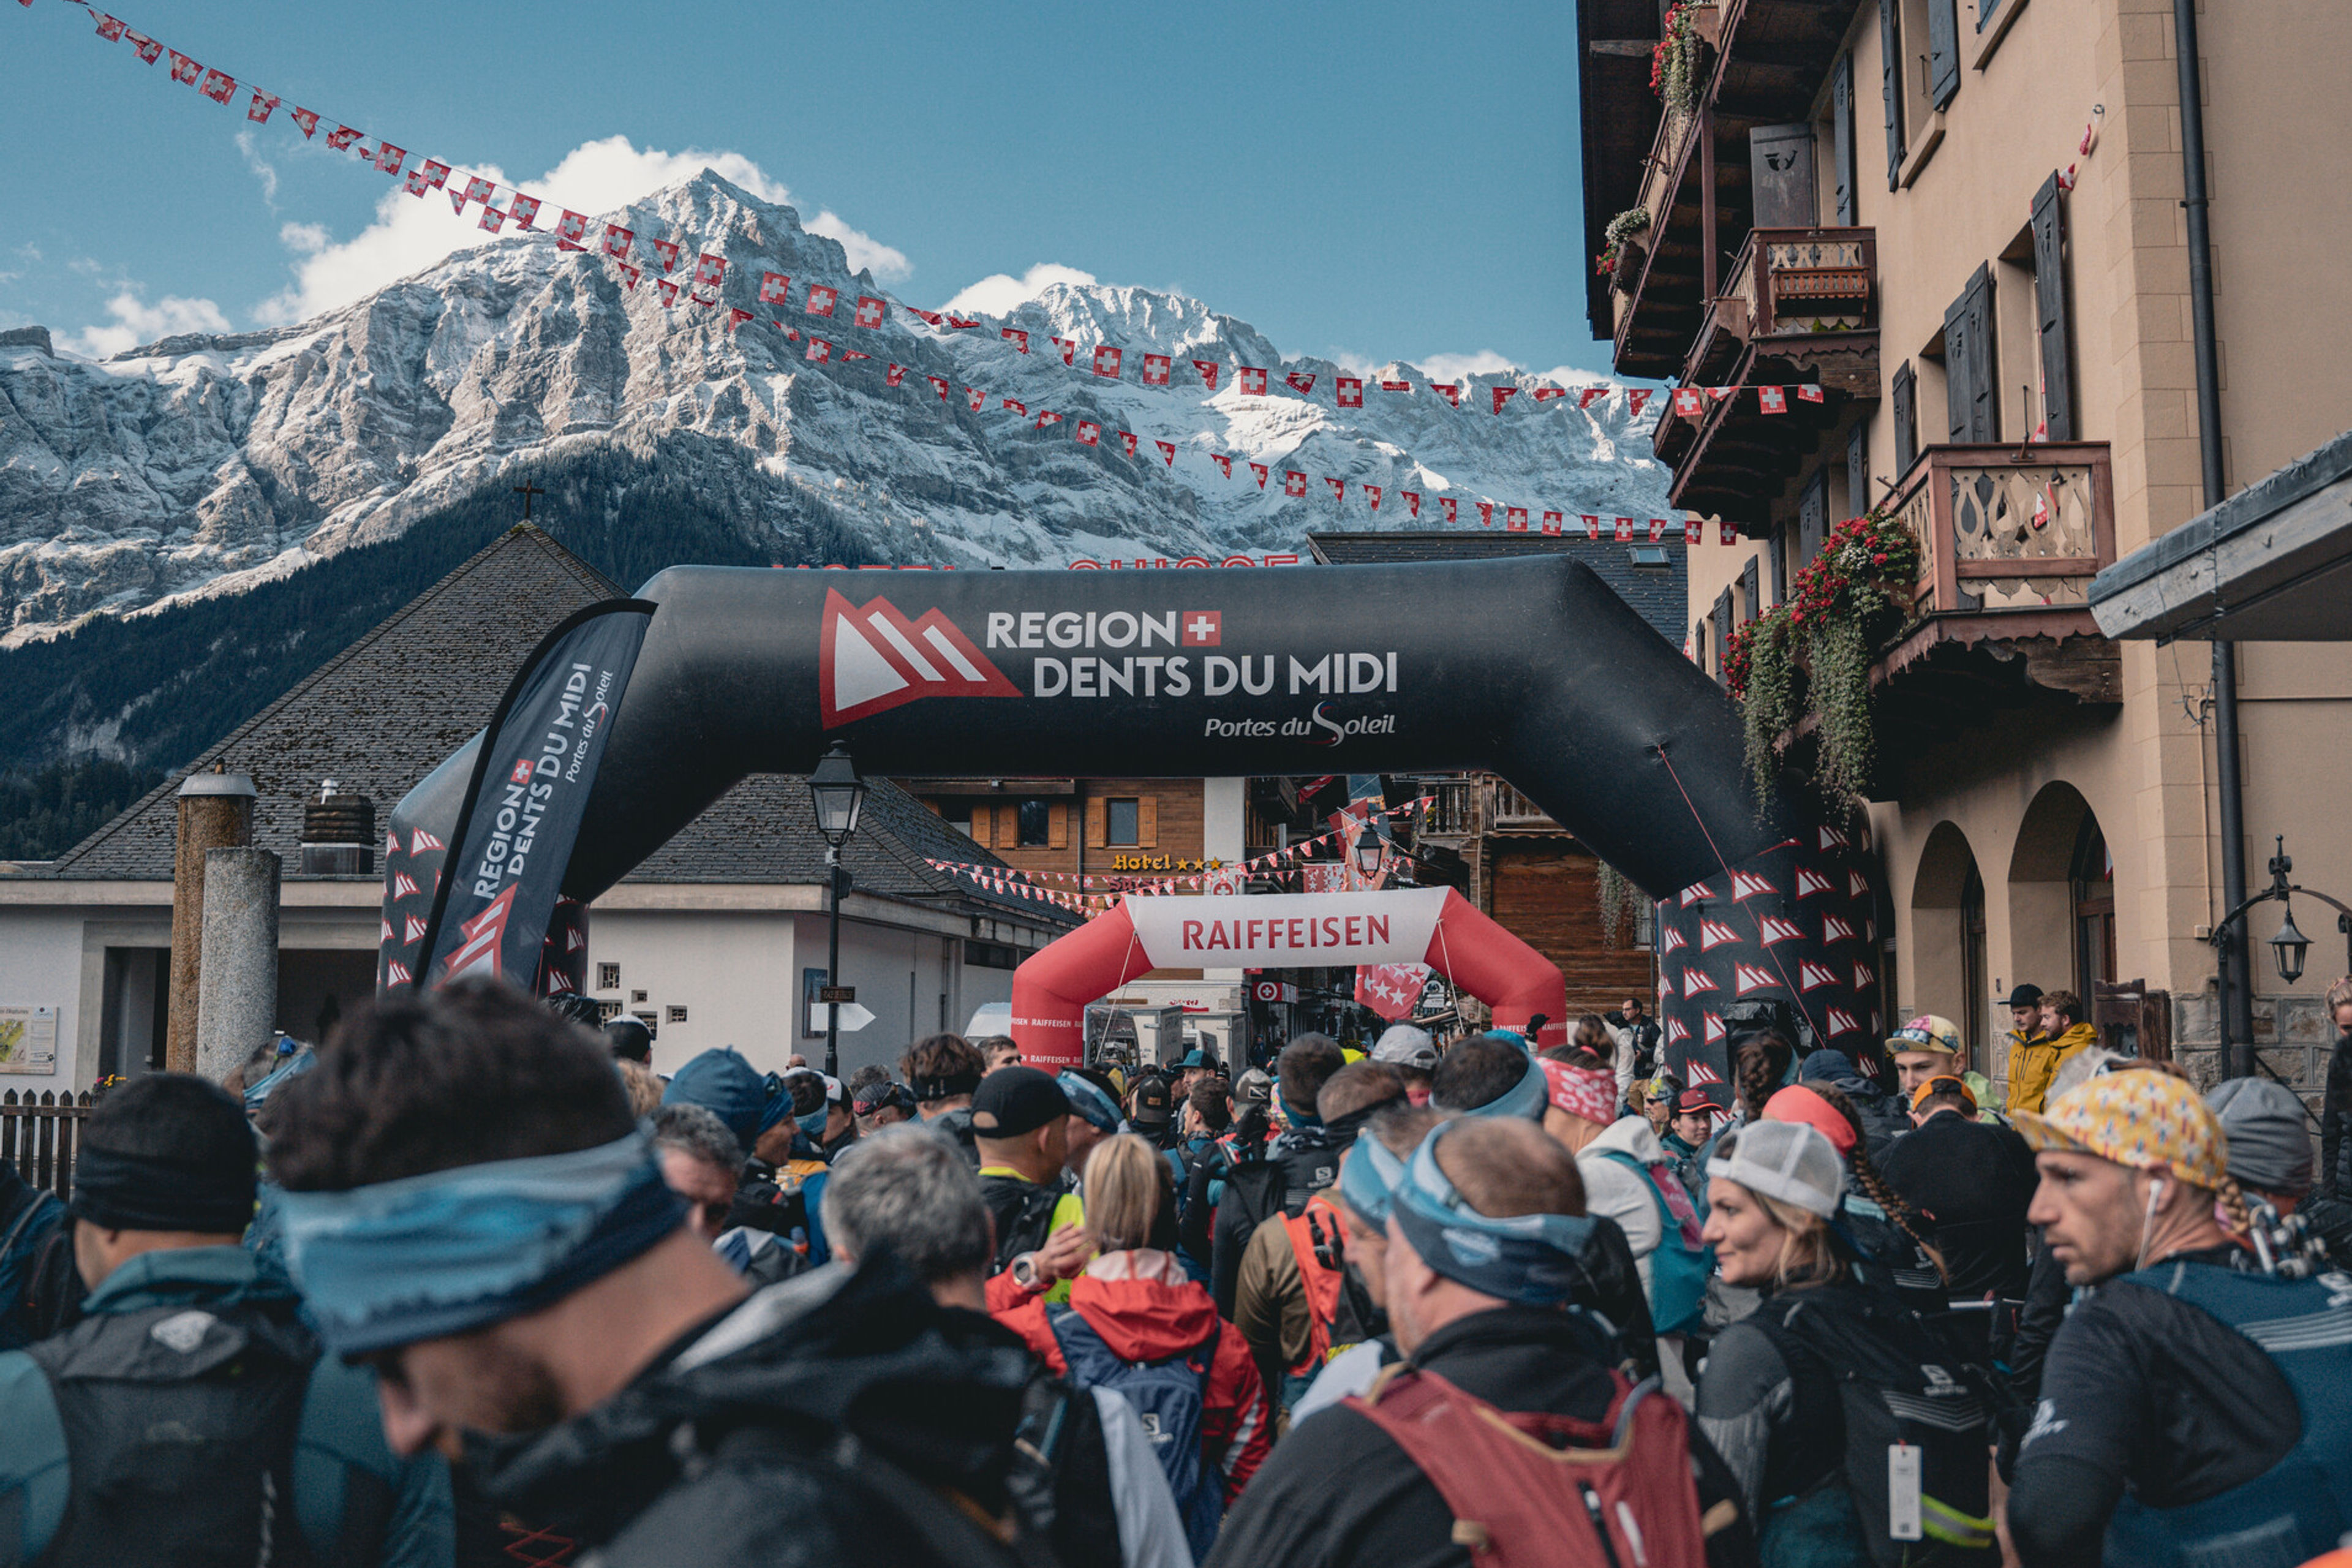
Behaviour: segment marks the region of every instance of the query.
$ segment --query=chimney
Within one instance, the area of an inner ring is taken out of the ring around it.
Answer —
[[[305,802],[299,849],[299,874],[313,876],[373,876],[375,872],[375,816],[372,801],[366,795],[338,793],[335,780],[323,780],[318,797]]]

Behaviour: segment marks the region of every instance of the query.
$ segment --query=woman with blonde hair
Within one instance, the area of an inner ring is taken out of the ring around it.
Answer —
[[[1925,1327],[1885,1289],[1856,1276],[1853,1258],[1831,1222],[1840,1212],[1848,1179],[1844,1158],[1822,1129],[1804,1121],[1764,1120],[1722,1137],[1708,1163],[1709,1212],[1704,1233],[1726,1282],[1763,1292],[1758,1310],[1717,1334],[1697,1386],[1697,1423],[1739,1481],[1764,1564],[1868,1565],[1897,1560],[1925,1563],[1996,1563],[1988,1489],[1989,1409]]]
[[[1073,1282],[1066,1307],[1034,1300],[996,1316],[1053,1368],[1080,1388],[1108,1387],[1127,1397],[1162,1440],[1155,1444],[1197,1561],[1207,1558],[1224,1510],[1261,1464],[1272,1442],[1272,1409],[1246,1341],[1221,1321],[1207,1289],[1192,1281],[1178,1256],[1171,1170],[1158,1150],[1134,1134],[1118,1134],[1096,1145],[1084,1167],[1085,1226],[1097,1254]]]

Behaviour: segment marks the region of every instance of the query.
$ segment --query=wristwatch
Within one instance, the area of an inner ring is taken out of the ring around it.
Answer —
[[[1018,1255],[1011,1265],[1010,1272],[1016,1285],[1024,1291],[1034,1292],[1045,1288],[1050,1283],[1039,1276],[1036,1267],[1036,1255],[1034,1251]]]

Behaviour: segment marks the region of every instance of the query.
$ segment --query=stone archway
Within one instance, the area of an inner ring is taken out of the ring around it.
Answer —
[[[2095,812],[2080,791],[2065,781],[2053,781],[2038,791],[2021,820],[2007,874],[2011,955],[2019,979],[2048,990],[2065,989],[2079,993],[2087,1007],[2091,985],[2114,976],[2106,972],[2113,948],[2112,871],[2095,865],[2089,879],[2082,877],[2085,855],[2105,863],[2104,837]],[[2093,951],[2085,951],[2085,920],[2104,920],[2102,941]],[[2106,889],[2103,900],[2094,891],[2100,883]],[[2103,900],[2104,910],[2085,907]]]
[[[1982,1066],[1990,1048],[1984,975],[1984,885],[1976,857],[1962,829],[1947,819],[1936,825],[1922,847],[1911,888],[1911,1004],[1920,1012],[1937,1014],[1958,1023],[1970,1046],[1973,1063]]]

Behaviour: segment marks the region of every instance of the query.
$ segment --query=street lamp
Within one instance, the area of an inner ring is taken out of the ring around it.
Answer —
[[[2282,925],[2268,943],[2273,949],[2278,972],[2284,984],[2293,984],[2303,975],[2310,940],[2294,924],[2289,895],[2302,893],[2338,910],[2338,929],[2347,936],[2347,967],[2352,967],[2352,908],[2332,897],[2290,882],[2294,861],[2284,851],[2283,836],[2274,837],[2277,851],[2268,863],[2273,885],[2245,900],[2215,927],[2210,941],[2215,949],[2226,954],[2232,941],[2231,929],[2241,924],[2254,904],[2274,900],[2282,903],[2284,917]]]
[[[829,915],[829,938],[826,990],[840,991],[839,942],[841,900],[850,888],[850,875],[841,864],[841,849],[856,832],[867,786],[858,776],[843,742],[836,741],[809,777],[808,784],[818,830],[827,844],[826,857]],[[838,1013],[840,999],[826,1001],[826,1074],[838,1077]]]
[[[1354,842],[1353,852],[1355,863],[1360,880],[1368,884],[1378,875],[1383,857],[1383,847],[1372,826],[1368,822]]]

